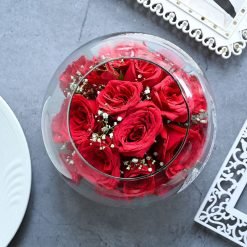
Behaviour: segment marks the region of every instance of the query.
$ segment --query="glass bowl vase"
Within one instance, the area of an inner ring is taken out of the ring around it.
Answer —
[[[117,33],[95,39],[81,46],[66,58],[53,75],[46,94],[42,114],[42,131],[44,143],[48,154],[55,167],[69,185],[84,196],[98,202],[109,205],[129,207],[144,206],[180,192],[190,185],[199,174],[209,159],[214,144],[216,128],[215,119],[215,109],[206,78],[198,66],[189,55],[176,46],[165,40],[151,35],[140,33]],[[121,112],[115,104],[111,110],[119,115],[110,116],[108,103],[101,104],[102,100],[110,100],[110,105],[114,100],[121,98]],[[134,96],[137,89],[137,100]],[[89,109],[95,112],[89,114]],[[122,89],[126,95],[122,96]],[[107,98],[102,96],[108,93]]]

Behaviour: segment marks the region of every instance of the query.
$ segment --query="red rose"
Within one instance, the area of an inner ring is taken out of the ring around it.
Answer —
[[[62,74],[61,73],[60,80],[60,86],[62,90],[65,90],[68,86],[69,88],[69,85],[72,81],[72,77],[77,74],[76,73],[77,69],[75,65],[74,67],[74,64],[70,64],[72,65],[68,65],[68,66]]]
[[[205,94],[199,81],[197,77],[193,76],[190,76],[189,79],[189,81],[191,89],[192,95],[192,100],[190,101],[193,101],[191,108],[191,113],[194,114],[199,114],[201,110],[206,111],[207,109],[207,102],[205,96]]]
[[[171,125],[173,124],[167,126],[167,132],[166,149],[164,155],[165,162],[169,162],[174,156],[177,152],[178,150],[181,146],[184,141],[188,139],[186,139],[186,133],[187,129],[176,125]]]
[[[108,177],[105,175],[98,172],[100,171],[111,176],[120,177],[120,159],[119,155],[116,150],[111,148],[107,145],[101,150],[100,148],[102,144],[97,142],[90,144],[89,143],[79,146],[78,149],[83,158],[91,165],[95,168],[90,167],[77,156],[76,156],[74,161],[77,168],[78,173],[83,177],[92,183],[97,184],[106,188],[111,189],[115,188],[117,184],[118,180],[113,178]]]
[[[106,113],[114,115],[116,114],[120,114],[127,111],[130,108],[134,107],[134,106],[141,101],[140,95],[142,91],[142,84],[137,82],[122,81],[116,80],[112,80],[111,82],[110,80],[104,90],[102,90],[96,99],[99,105],[99,108],[103,109]]]
[[[131,59],[118,59],[111,61],[107,63],[112,68],[119,72],[119,79],[121,79],[126,72],[128,68],[130,63],[131,63]]]
[[[123,190],[123,191],[127,196],[132,197],[138,197],[153,193],[155,188],[155,181],[153,176],[151,176],[151,177],[129,181],[124,181]],[[144,166],[140,169],[139,170],[138,166],[133,166],[130,171],[125,171],[124,176],[126,178],[137,178],[143,176],[150,175],[150,173],[148,170],[148,166]]]
[[[177,151],[185,140],[185,146],[183,146],[181,154],[182,153],[183,153],[185,149],[186,145],[190,144],[194,145],[195,150],[193,150],[193,157],[192,157],[190,152],[186,154],[192,159],[196,156],[196,152],[195,151],[204,144],[204,133],[203,133],[199,130],[199,126],[195,125],[191,126],[189,130],[187,138],[186,135],[187,130],[185,127],[181,127],[174,124],[170,124],[163,127],[162,134],[159,138],[163,139],[163,145],[161,145],[157,143],[159,158],[160,159],[167,163],[175,155]]]
[[[207,101],[205,95],[205,93],[199,80],[196,76],[187,74],[186,72],[182,70],[179,70],[175,72],[177,75],[177,77],[180,77],[187,85],[187,86],[191,93],[191,95],[192,96],[188,97],[188,102],[190,110],[191,115],[196,115],[203,111],[204,112],[208,111],[207,110]]]
[[[160,67],[149,62],[143,61],[145,60],[140,60],[134,59],[130,64],[128,69],[124,76],[124,80],[129,81],[137,81],[142,82],[144,86],[152,87],[157,84],[161,82],[167,75],[164,70],[160,68]]]
[[[52,128],[53,139],[55,143],[64,143],[69,142],[70,139],[69,136],[67,122],[67,113],[69,101],[69,99],[65,99],[61,107],[60,112],[52,119],[51,130]]]
[[[81,95],[77,94],[75,94],[72,99],[70,109],[69,117],[70,131],[72,138],[76,145],[80,145],[83,142],[90,136],[93,131],[95,127],[95,121],[94,114],[96,114],[97,110],[97,106],[95,101],[86,99],[86,98]]]
[[[115,60],[107,62],[106,65],[107,66],[109,71],[110,71],[114,70],[115,74],[116,72],[117,78],[110,78],[113,79],[120,79],[126,72],[132,60],[130,57],[140,56],[144,55],[148,53],[147,47],[144,44],[140,43],[131,43],[127,42],[129,43],[121,43],[113,47],[109,46],[106,46],[100,49],[99,53],[98,60],[103,59],[109,58],[110,59],[115,59]]]
[[[176,125],[170,124],[168,125],[164,125],[162,130],[160,134],[156,139],[157,141],[154,146],[154,152],[156,152],[158,156],[158,160],[166,164],[172,160],[183,142],[185,140],[186,134],[186,129],[180,127]]]
[[[117,71],[108,63],[104,64],[103,65],[96,68],[88,74],[86,78],[87,78],[89,84],[94,85],[104,85],[108,83],[108,81],[113,80],[119,79],[120,75],[118,71]]]
[[[89,68],[94,64],[93,61],[88,60],[85,56],[81,56],[80,58],[69,65],[67,67],[60,77],[60,86],[63,91],[66,92],[66,90],[69,86],[69,85],[72,81],[72,77],[76,75],[78,71],[83,75],[88,72]]]
[[[196,165],[196,164],[199,160],[200,159],[203,152],[204,147],[206,139],[207,125],[201,124],[195,124],[197,125],[192,125],[189,131],[187,139],[185,145],[182,150],[181,154],[178,157],[179,160],[185,164],[188,169]],[[193,153],[193,155],[190,154]]]
[[[85,56],[81,56],[78,60],[75,61],[67,67],[60,77],[60,86],[66,96],[68,92],[72,91],[74,91],[70,89],[70,83],[72,83],[73,82],[72,77],[75,77],[79,75],[83,76],[87,73],[97,64],[98,60],[99,59],[95,58],[91,60],[87,59]],[[89,73],[86,78],[87,79],[89,84],[93,85],[96,84],[96,85],[101,84],[106,84],[109,80],[118,79],[120,75],[119,74],[109,63],[106,64],[98,67]]]
[[[204,125],[197,124],[199,125],[194,125],[190,128],[185,144],[178,157],[178,160],[183,163],[187,167],[185,168],[190,168],[194,166],[196,164],[200,157],[202,153],[205,141],[205,137],[203,131],[200,130],[205,127],[202,126]]]
[[[191,167],[196,165],[197,160],[200,158],[204,144],[205,140],[204,131],[202,125],[195,125],[190,128],[184,145],[178,156],[175,159],[168,167],[166,170],[166,176],[170,179],[182,170],[191,168]],[[163,134],[162,138],[164,138],[163,142],[164,143],[160,142],[157,150],[159,155],[159,159],[162,160],[166,163],[170,161],[174,156],[182,144],[186,135],[186,129],[172,124],[167,126],[165,130],[163,130]]]
[[[133,42],[129,43],[124,42],[119,44],[114,47],[104,47],[100,50],[99,54],[99,58],[103,59],[108,58],[119,58],[115,60],[107,63],[111,66],[111,67],[120,72],[119,76],[121,77],[121,75],[125,75],[127,70],[130,65],[133,65],[133,61],[136,60],[134,57],[139,57],[155,62],[159,62],[163,63],[164,61],[164,56],[163,56],[159,53],[153,51],[149,51],[147,46],[145,44],[137,42]],[[132,79],[129,81],[135,81],[136,77],[131,76]],[[137,79],[141,81],[140,77]]]
[[[143,157],[150,147],[154,142],[156,137],[160,132],[162,127],[162,119],[160,110],[151,102],[145,101],[140,103],[132,109],[128,111],[126,118],[119,124],[115,127],[114,132],[114,138],[113,136],[115,146],[116,146],[121,154],[125,156]]]
[[[158,84],[153,87],[151,93],[151,97],[152,101],[156,104],[157,107],[159,107],[164,117],[172,121],[183,122],[187,121],[188,115],[187,117],[188,114],[184,98],[179,87],[174,79],[170,76],[168,76]]]

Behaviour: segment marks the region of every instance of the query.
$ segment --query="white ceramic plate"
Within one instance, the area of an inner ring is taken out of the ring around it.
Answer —
[[[14,236],[20,225],[24,216],[28,204],[31,186],[31,164],[28,146],[22,129],[17,119],[12,111],[5,101],[0,96],[0,171],[0,246],[3,247],[7,246]]]

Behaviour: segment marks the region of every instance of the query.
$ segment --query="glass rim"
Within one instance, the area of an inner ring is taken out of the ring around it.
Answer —
[[[135,56],[121,56],[113,58],[106,58],[104,59],[88,70],[88,72],[83,75],[77,83],[77,84],[70,96],[67,113],[67,123],[70,142],[77,154],[84,163],[91,169],[103,176],[120,181],[136,181],[144,179],[148,179],[153,177],[169,168],[179,155],[183,149],[186,143],[191,124],[191,117],[189,105],[186,99],[182,84],[173,76],[171,72],[159,64],[146,58],[143,58],[139,55]],[[85,78],[92,72],[99,67],[107,63],[122,59],[127,59],[140,60],[145,61],[159,67],[171,76],[176,83],[179,87],[185,103],[187,111],[187,119],[186,123],[188,123],[186,127],[186,132],[182,142],[179,146],[178,150],[176,152],[170,160],[166,164],[155,171],[149,174],[137,177],[131,178],[126,178],[113,176],[103,172],[92,165],[87,161],[79,151],[75,144],[73,139],[71,135],[69,120],[70,111],[71,107],[71,102],[76,91],[78,87]],[[189,169],[184,169],[181,171],[186,171]],[[175,71],[173,69],[173,74]],[[81,47],[77,48],[80,49]]]

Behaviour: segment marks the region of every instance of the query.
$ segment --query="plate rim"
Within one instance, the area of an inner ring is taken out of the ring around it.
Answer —
[[[0,111],[2,111],[13,124],[16,128],[16,130],[20,136],[19,138],[25,147],[25,148],[27,152],[27,159],[25,162],[27,163],[27,167],[29,168],[26,172],[27,176],[26,179],[28,179],[27,184],[27,192],[25,200],[23,209],[21,211],[20,216],[17,220],[16,229],[14,229],[12,233],[10,235],[10,239],[6,242],[4,246],[8,246],[15,236],[23,221],[24,217],[26,213],[30,198],[31,193],[32,177],[32,172],[31,159],[30,152],[27,140],[22,127],[15,114],[13,111],[4,99],[0,96]]]

